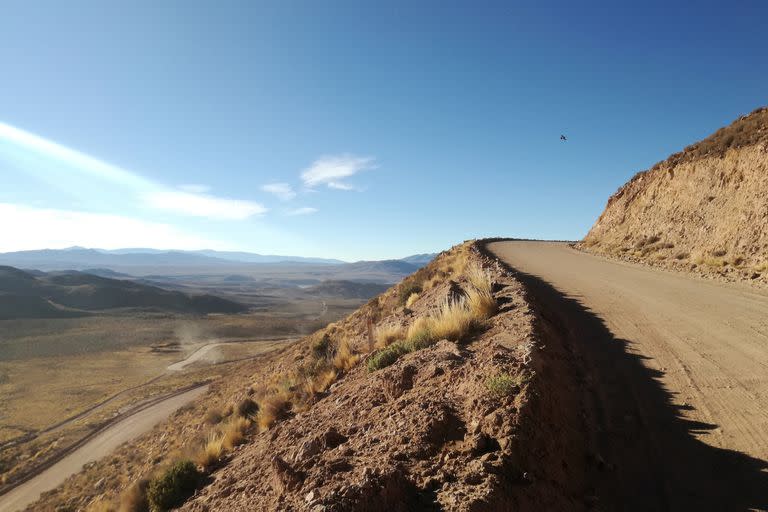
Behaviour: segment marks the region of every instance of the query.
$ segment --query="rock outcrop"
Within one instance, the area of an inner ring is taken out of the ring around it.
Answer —
[[[709,137],[645,171],[638,173],[609,199],[605,210],[579,246],[587,251],[634,261],[699,273],[708,276],[731,280],[746,280],[761,284],[768,284],[768,108],[761,108],[721,129]]]

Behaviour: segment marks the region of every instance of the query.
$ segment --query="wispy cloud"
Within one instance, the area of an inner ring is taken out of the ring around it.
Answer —
[[[124,190],[130,190],[136,197],[139,203],[155,209],[168,211],[181,215],[218,219],[239,220],[262,214],[267,211],[265,207],[255,201],[218,197],[207,193],[208,187],[204,185],[184,185],[178,188],[169,187],[155,182],[140,175],[6,124],[0,122],[0,142],[6,142],[22,152],[44,158],[56,167],[65,167],[69,171],[118,185]]]
[[[265,213],[267,209],[260,204],[249,201],[217,198],[213,196],[173,190],[156,190],[142,196],[143,201],[152,208],[192,216],[226,220],[240,220]]]
[[[370,157],[361,157],[353,155],[340,155],[336,156],[325,156],[318,159],[308,168],[302,172],[301,177],[304,183],[308,188],[312,188],[323,185],[340,190],[355,190],[354,186],[347,183],[343,180],[352,176],[359,172],[373,168],[374,159]]]
[[[287,201],[292,199],[296,197],[296,193],[293,189],[290,184],[286,183],[271,183],[262,186],[261,189],[264,191],[274,195],[278,198],[283,201]]]
[[[308,207],[302,207],[292,210],[288,211],[286,214],[290,216],[308,215],[313,214],[318,212],[318,208]]]
[[[45,248],[63,248],[76,245],[109,249],[125,247],[148,247],[189,250],[222,247],[216,241],[193,235],[168,224],[145,221],[119,215],[89,213],[58,209],[38,208],[10,203],[0,203],[0,218],[14,220],[0,223],[0,252]]]

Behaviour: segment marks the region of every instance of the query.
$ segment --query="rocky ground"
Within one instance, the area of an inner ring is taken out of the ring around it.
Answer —
[[[563,360],[568,356],[541,342],[540,323],[528,304],[523,286],[477,243],[466,243],[440,255],[435,261],[345,319],[288,348],[243,365],[213,386],[210,393],[151,433],[88,468],[32,507],[36,510],[113,510],[122,494],[123,510],[129,510],[125,497],[137,480],[150,477],[175,458],[190,457],[212,431],[205,419],[215,410],[228,414],[250,396],[261,406],[243,442],[206,469],[206,482],[180,509],[189,511],[244,510],[576,510],[588,507],[590,493],[586,484],[587,445],[577,405]],[[449,300],[463,296],[470,285],[464,269],[480,265],[491,279],[497,311],[467,336],[455,341],[443,339],[399,358],[394,364],[371,371],[367,363],[374,353],[372,334],[382,326],[405,328]],[[350,362],[330,386],[299,398],[295,378],[313,363],[321,334],[350,342]],[[291,394],[270,423],[262,421],[276,393]],[[415,284],[421,291],[412,296]]]

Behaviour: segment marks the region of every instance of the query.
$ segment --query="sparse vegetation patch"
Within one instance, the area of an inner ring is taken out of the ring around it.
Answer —
[[[175,463],[162,473],[150,481],[147,490],[147,496],[151,512],[164,512],[182,505],[187,498],[192,495],[201,482],[201,475],[191,460],[182,460]]]

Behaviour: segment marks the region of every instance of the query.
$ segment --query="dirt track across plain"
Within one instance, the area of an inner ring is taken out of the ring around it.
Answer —
[[[617,262],[579,252],[560,242],[492,242],[487,249],[520,274],[543,318],[571,352],[578,376],[573,383],[584,391],[584,427],[593,443],[596,465],[594,492],[599,510],[768,510],[768,307],[768,293],[742,285],[728,285],[641,266]]]
[[[46,470],[0,497],[0,511],[11,512],[22,509],[37,499],[41,493],[57,487],[69,476],[77,472],[87,463],[106,456],[123,443],[136,437],[149,430],[176,410],[208,390],[206,386],[201,386],[163,400],[137,412],[113,424],[89,440]]]

